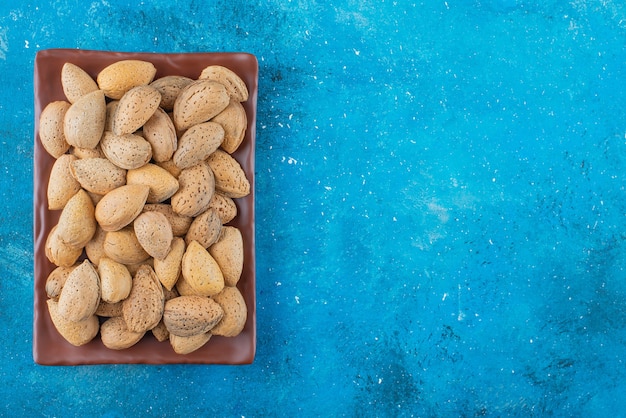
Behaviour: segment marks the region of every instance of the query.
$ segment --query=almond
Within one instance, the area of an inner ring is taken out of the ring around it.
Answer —
[[[103,134],[105,125],[106,113],[106,105],[104,93],[100,90],[96,90],[81,97],[67,109],[64,118],[64,133],[67,143],[73,146],[84,148],[95,148],[98,144]]]
[[[117,231],[107,232],[105,238],[103,245],[104,255],[122,264],[127,265],[130,272],[130,265],[141,263],[145,262],[150,256],[139,243],[132,227],[126,227]]]
[[[71,163],[70,167],[72,175],[80,184],[87,191],[97,194],[103,195],[117,188],[126,184],[126,170],[120,168],[105,158],[89,158],[76,160]]]
[[[203,212],[207,208],[215,190],[215,180],[213,172],[204,161],[194,166],[182,170],[178,178],[179,186],[179,190],[171,197],[171,204],[174,212],[186,216],[193,217]]]
[[[96,80],[100,89],[104,91],[107,97],[114,99],[119,99],[129,90],[134,87],[151,83],[156,75],[156,68],[152,63],[141,60],[120,60],[109,65],[100,71]]]
[[[205,122],[190,127],[180,138],[178,142],[178,147],[173,155],[173,160],[177,167],[181,169],[188,168],[205,160],[212,153],[219,148],[224,138],[224,130],[220,124],[212,122]]]
[[[92,201],[86,191],[81,189],[69,200],[61,212],[57,227],[57,233],[61,240],[67,244],[75,248],[83,248],[92,238],[96,231],[96,223],[94,206]]]
[[[108,231],[116,231],[130,224],[141,212],[146,201],[149,191],[149,186],[138,184],[127,184],[111,191],[104,196],[95,207],[95,218],[103,230]]]
[[[218,335],[226,337],[233,337],[239,335],[244,328],[247,318],[247,307],[243,296],[237,287],[231,286],[226,286],[221,292],[212,298],[222,307],[224,314],[221,320],[211,331],[214,335]]]
[[[215,176],[215,188],[226,196],[233,198],[239,198],[247,196],[250,192],[250,184],[243,169],[237,160],[225,151],[217,150],[207,158],[207,162]]]
[[[211,332],[204,333],[186,337],[169,334],[169,338],[170,344],[176,353],[182,355],[188,354],[197,350],[206,344],[210,339],[212,335]]]
[[[81,189],[81,185],[71,174],[71,163],[76,160],[75,156],[68,154],[64,154],[54,161],[48,180],[47,194],[48,210],[57,210],[61,209],[66,205],[70,198],[76,194]]]
[[[193,217],[181,215],[174,211],[170,204],[164,203],[158,203],[156,204],[146,204],[143,209],[144,212],[153,211],[159,212],[165,215],[171,225],[173,234],[176,237],[181,237],[186,234],[193,220]]]
[[[145,332],[136,332],[129,329],[123,317],[119,316],[108,318],[100,327],[101,340],[104,346],[110,349],[119,350],[130,348],[141,340],[145,334]]]
[[[179,189],[179,181],[167,171],[155,164],[148,163],[143,166],[135,169],[128,170],[126,177],[126,184],[142,184],[149,187],[149,191],[146,203],[160,203],[170,198]]]
[[[122,307],[123,317],[127,325],[128,329],[134,332],[145,332],[155,327],[162,318],[164,309],[164,294],[161,285],[152,268],[146,265],[139,268],[133,280],[133,285],[130,294],[122,303]]]
[[[55,268],[48,276],[46,280],[45,286],[46,294],[49,298],[58,299],[58,298],[69,273],[77,266],[76,264],[71,266],[60,266]]]
[[[98,265],[101,259],[104,255],[104,243],[107,232],[102,229],[99,225],[97,225],[95,234],[90,241],[86,244],[85,248],[85,252],[88,258],[93,264]]]
[[[119,302],[128,297],[132,286],[132,277],[126,266],[107,257],[102,257],[98,266],[98,272],[101,284],[101,296],[102,300],[108,303],[114,303]]]
[[[174,104],[173,112],[174,124],[178,130],[183,131],[196,124],[206,122],[222,111],[229,103],[230,99],[226,89],[222,84],[209,80],[198,80],[189,84],[181,90]]]
[[[100,300],[100,280],[97,272],[89,260],[85,260],[71,271],[67,278],[59,296],[58,305],[58,312],[60,316],[69,321],[82,321],[94,315]]]
[[[221,148],[225,151],[231,154],[237,150],[244,139],[247,127],[247,117],[246,112],[242,104],[235,100],[231,99],[229,105],[220,113],[214,117],[211,121],[220,124],[223,128],[225,133]]]
[[[219,266],[222,272],[226,286],[235,286],[240,279],[243,269],[244,255],[243,238],[240,230],[233,226],[224,226],[221,230],[219,239],[207,249]]]
[[[170,247],[173,239],[173,235],[171,226],[165,215],[157,212],[143,212],[134,220],[133,225],[136,237],[141,245],[148,254],[156,259],[164,259],[170,251]]]
[[[186,296],[180,296],[167,301],[165,304],[163,315],[163,321],[169,332],[174,335],[186,337],[200,334],[208,332],[221,320],[223,313],[222,307],[210,298],[201,296],[190,295]]]
[[[74,156],[78,159],[101,158],[105,158],[104,154],[98,144],[95,148],[89,148],[71,147],[70,154]]]
[[[85,95],[99,89],[96,82],[88,73],[78,66],[67,61],[62,67],[61,76],[61,81],[63,90],[66,97],[70,103],[73,103]]]
[[[121,168],[128,170],[138,168],[149,162],[152,157],[152,148],[149,142],[139,135],[135,134],[115,135],[113,132],[105,131],[101,141],[101,148],[104,154],[112,163]]]
[[[152,157],[155,162],[163,162],[171,159],[177,147],[178,140],[175,127],[171,118],[163,109],[157,108],[153,115],[147,120],[142,129],[144,137],[150,144],[152,148]]]
[[[131,89],[121,97],[113,115],[113,122],[112,120],[113,132],[117,135],[123,135],[133,133],[143,126],[152,116],[158,107],[161,99],[160,93],[154,88],[147,85],[141,85]]]
[[[192,241],[196,241],[205,248],[207,248],[213,244],[218,240],[222,226],[222,223],[218,214],[216,211],[209,209],[194,218],[185,237],[185,241],[188,245]]]
[[[91,341],[98,333],[100,326],[97,316],[92,315],[81,321],[69,321],[60,315],[58,311],[58,302],[53,299],[49,299],[46,301],[49,313],[54,326],[64,339],[74,346],[81,346]]]
[[[216,81],[225,86],[229,96],[238,101],[241,102],[247,101],[249,93],[245,82],[233,71],[226,67],[218,65],[210,65],[202,70],[199,79],[206,79]]]
[[[193,81],[191,78],[175,75],[170,75],[159,78],[153,81],[150,85],[158,90],[161,94],[161,100],[160,107],[167,111],[169,111],[173,109],[175,101],[181,90]]]
[[[217,212],[222,224],[227,224],[236,217],[237,213],[237,207],[233,199],[224,195],[220,192],[216,191],[213,195],[211,200],[209,204],[209,208]]]
[[[224,286],[224,278],[219,266],[207,250],[196,241],[192,241],[187,247],[182,259],[181,274],[191,287],[199,294],[205,296],[211,296],[220,292]]]
[[[82,255],[83,249],[71,246],[64,242],[59,236],[57,232],[57,224],[51,228],[51,229],[46,239],[45,248],[45,253],[48,260],[56,266],[63,266],[65,267],[72,266],[78,259]]]
[[[161,259],[155,258],[154,263],[154,270],[162,285],[168,290],[172,290],[180,275],[181,269],[182,258],[184,254],[186,247],[184,240],[179,237],[173,237],[170,250],[166,257]]]
[[[107,318],[114,317],[122,317],[122,304],[120,300],[120,302],[112,303],[106,302],[101,299],[101,300],[95,314],[98,316]]]
[[[53,101],[47,105],[41,112],[39,122],[39,135],[41,143],[45,150],[54,158],[58,158],[69,150],[70,146],[66,139],[64,131],[64,117],[71,104],[65,101]]]

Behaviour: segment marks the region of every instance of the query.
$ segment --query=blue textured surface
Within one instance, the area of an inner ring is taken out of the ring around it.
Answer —
[[[625,178],[626,158],[626,51],[626,8],[621,0],[371,2],[243,1],[102,1],[54,1],[0,3],[0,267],[1,415],[130,417],[143,416],[335,416],[620,416],[626,408],[626,277]],[[157,52],[242,51],[256,54],[260,65],[257,152],[257,285],[258,341],[256,362],[249,366],[137,366],[38,367],[32,361],[32,67],[37,50],[56,47]]]

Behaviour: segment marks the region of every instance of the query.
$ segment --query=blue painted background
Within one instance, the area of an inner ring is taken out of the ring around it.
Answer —
[[[616,417],[626,411],[626,196],[624,191],[626,162],[626,5],[618,0],[534,1],[513,0],[381,1],[142,1],[114,0],[25,2],[17,0],[0,3],[0,380],[1,415],[126,417],[143,416],[326,416],[555,416]],[[142,365],[49,367],[32,363],[32,247],[33,61],[37,50],[56,47],[151,52],[240,51],[256,54],[260,65],[256,177],[258,346],[255,364],[248,366],[146,366]]]

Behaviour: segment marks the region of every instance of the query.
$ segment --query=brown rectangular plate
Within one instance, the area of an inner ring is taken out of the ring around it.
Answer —
[[[258,91],[258,63],[255,56],[245,53],[201,53],[167,54],[96,51],[68,49],[53,49],[37,52],[34,68],[35,141],[34,146],[34,311],[33,354],[35,363],[46,365],[121,364],[127,363],[160,364],[188,363],[193,364],[248,364],[253,362],[256,348],[255,262],[254,175],[256,120],[256,106]],[[248,318],[242,333],[232,338],[214,336],[201,349],[186,355],[176,354],[168,342],[158,342],[149,332],[139,343],[125,350],[112,350],[105,347],[98,336],[84,346],[76,347],[68,343],[56,330],[50,319],[46,303],[45,281],[55,266],[49,262],[45,254],[45,241],[50,230],[57,222],[61,211],[48,211],[47,206],[47,183],[54,160],[44,149],[39,140],[39,115],[48,103],[55,100],[66,100],[61,83],[61,70],[64,63],[69,62],[79,66],[95,78],[100,70],[112,63],[124,59],[138,59],[152,62],[157,69],[156,78],[168,75],[181,75],[196,79],[206,66],[215,64],[227,67],[236,72],[245,82],[249,90],[249,99],[243,104],[247,113],[248,125],[245,139],[233,156],[239,161],[251,184],[251,192],[248,196],[235,200],[239,214],[230,224],[239,228],[242,232],[244,244],[244,268],[238,287],[244,296],[248,309]]]

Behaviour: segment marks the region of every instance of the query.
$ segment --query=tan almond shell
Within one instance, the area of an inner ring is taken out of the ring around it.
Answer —
[[[166,111],[170,111],[174,108],[174,103],[181,90],[193,81],[193,79],[184,76],[174,75],[168,75],[154,80],[150,85],[158,90],[161,94],[161,100],[160,107]]]
[[[166,203],[156,203],[154,204],[146,204],[143,209],[144,212],[153,211],[159,212],[165,215],[171,225],[173,234],[176,237],[181,237],[186,234],[193,220],[193,218],[189,216],[181,215],[175,212],[170,204]]]
[[[222,226],[221,220],[217,212],[211,209],[207,209],[206,211],[194,218],[185,237],[185,241],[188,245],[191,241],[196,241],[205,248],[208,248],[218,240]]]
[[[104,321],[100,327],[101,340],[104,346],[110,349],[119,350],[130,348],[141,340],[145,334],[145,332],[136,332],[129,329],[123,317],[121,316],[115,316]]]
[[[149,187],[149,191],[146,203],[160,203],[170,198],[179,189],[179,181],[166,170],[155,164],[151,163],[147,163],[141,167],[129,170],[126,174],[126,184],[142,184]]]
[[[224,195],[220,192],[216,191],[213,195],[211,200],[209,204],[209,208],[217,212],[221,220],[222,224],[227,224],[236,217],[238,211],[235,203],[233,199]]]
[[[46,301],[51,320],[56,329],[63,338],[71,344],[78,347],[84,345],[93,340],[98,333],[100,326],[98,316],[92,315],[81,321],[68,321],[59,314],[58,309],[58,302],[53,299],[49,299]]]
[[[94,265],[98,265],[101,259],[104,255],[104,242],[107,232],[102,229],[99,225],[97,225],[95,234],[90,241],[86,244],[85,248],[85,252],[88,258]]]
[[[184,355],[188,354],[197,350],[204,346],[211,338],[212,334],[210,331],[206,333],[200,334],[186,337],[169,334],[169,341],[172,348],[177,354]]]
[[[105,302],[102,298],[95,313],[97,316],[109,318],[111,317],[122,316],[122,305],[121,301],[114,303]]]
[[[67,278],[59,296],[58,305],[58,312],[60,316],[69,321],[82,321],[93,315],[94,315],[100,301],[100,280],[97,271],[89,260],[85,260],[71,271]]]
[[[99,88],[105,92],[106,96],[112,99],[119,99],[130,89],[137,86],[150,84],[153,80],[156,74],[156,67],[150,62],[139,60],[122,60],[114,62],[101,70],[96,79]]]
[[[64,133],[67,143],[73,146],[84,148],[95,148],[98,144],[104,131],[106,115],[106,103],[104,94],[101,90],[97,90],[83,96],[70,106],[66,112],[64,118]]]
[[[75,264],[71,266],[58,266],[47,276],[45,284],[45,288],[46,294],[49,298],[58,299],[58,298],[69,273],[78,265]]]
[[[84,70],[80,67],[67,61],[63,66],[61,72],[61,82],[64,93],[69,102],[73,103],[85,95],[99,89],[95,80]]]
[[[101,149],[99,145],[94,148],[88,148],[70,147],[70,154],[74,156],[78,159],[101,158],[105,158],[105,156]]]
[[[226,67],[219,65],[210,65],[203,69],[198,79],[207,79],[216,81],[224,85],[230,97],[241,102],[247,101],[249,94],[246,84],[235,72]]]
[[[65,137],[64,128],[64,117],[71,104],[66,101],[52,101],[41,111],[39,122],[39,135],[41,143],[45,150],[54,158],[58,158],[68,151],[70,146]]]
[[[140,244],[135,234],[134,230],[130,225],[117,231],[107,232],[105,238],[103,245],[103,250],[105,255],[113,260],[126,265],[130,272],[132,273],[131,266],[146,262],[150,257]]]
[[[133,281],[133,285],[130,294],[122,303],[122,309],[123,317],[127,325],[128,329],[134,332],[144,332],[148,331],[156,326],[162,318],[163,314],[165,300],[162,286],[152,268],[147,265],[142,265],[135,275]]]
[[[83,248],[92,238],[96,231],[96,222],[94,205],[90,197],[85,190],[81,189],[73,196],[69,200],[61,212],[57,226],[57,233],[61,239],[67,244],[75,248]]]
[[[247,127],[247,117],[244,106],[238,101],[231,99],[229,105],[220,113],[214,117],[211,121],[220,124],[224,130],[224,138],[221,147],[223,150],[231,154],[237,150],[243,141]]]
[[[157,165],[169,172],[171,175],[178,179],[182,170],[174,164],[173,160],[169,160],[160,162],[157,162]]]
[[[182,134],[178,141],[178,146],[173,155],[173,161],[175,165],[181,169],[188,168],[203,161],[211,154],[219,148],[224,138],[224,129],[220,124],[213,122],[204,122],[191,127]]]
[[[243,169],[237,160],[225,151],[218,149],[207,158],[207,162],[214,174],[215,180],[215,188],[226,196],[233,198],[239,198],[247,196],[250,192],[250,184]]]
[[[142,85],[134,87],[128,91],[121,97],[113,115],[112,127],[113,132],[117,135],[123,135],[133,133],[143,126],[152,116],[159,106],[161,98],[159,91],[148,85]]]
[[[237,287],[231,286],[226,286],[221,292],[212,298],[222,307],[224,314],[221,320],[211,331],[214,335],[218,335],[226,337],[233,337],[239,335],[244,328],[247,318],[247,307],[243,296]]]
[[[149,162],[152,157],[152,148],[149,142],[139,135],[135,134],[115,135],[113,132],[105,131],[102,137],[100,145],[103,153],[111,162],[121,168],[128,170],[138,168]]]
[[[140,184],[128,184],[123,186],[119,187],[104,195],[95,208],[95,218],[103,230],[107,231],[117,231],[130,224],[142,211],[149,192],[149,186]]]
[[[83,253],[83,249],[70,246],[61,239],[57,233],[57,225],[54,225],[46,238],[45,249],[45,254],[48,260],[55,265],[67,267],[73,265]]]
[[[207,209],[215,189],[215,175],[206,163],[202,162],[191,167],[184,169],[178,177],[179,189],[171,198],[171,205],[175,213],[186,216],[194,217],[201,213]]]
[[[54,161],[48,181],[47,192],[48,210],[60,210],[66,205],[70,198],[76,194],[81,188],[81,184],[71,175],[71,163],[76,160],[75,156],[68,154],[64,154]]]
[[[171,226],[165,215],[161,213],[152,211],[153,212],[143,212],[134,220],[133,225],[136,237],[141,245],[148,254],[156,259],[164,259],[169,252],[173,238],[173,234]]]
[[[219,238],[216,242],[207,249],[219,266],[222,272],[226,286],[236,286],[241,277],[243,269],[244,255],[243,238],[240,230],[233,226],[224,226],[221,231]]]
[[[193,289],[189,283],[182,274],[182,271],[175,285],[176,290],[180,296],[194,295],[199,296],[203,296],[198,292],[194,289]]]
[[[222,307],[210,298],[201,296],[188,295],[186,296],[181,296],[168,300],[165,304],[163,315],[163,321],[169,332],[174,335],[187,337],[208,332],[222,319],[223,313]]]
[[[214,81],[208,80],[195,80],[182,89],[174,103],[173,112],[174,123],[177,130],[184,131],[196,124],[206,122],[221,112],[230,103],[230,98],[224,85]]]
[[[93,193],[103,195],[117,188],[126,184],[126,170],[119,167],[114,164],[106,158],[89,158],[85,159],[78,159],[72,162],[70,166],[70,170],[73,177],[79,182],[83,189]]]
[[[155,326],[155,327],[151,329],[151,332],[155,338],[158,342],[163,342],[168,340],[170,336],[169,332],[166,327],[162,320]]]
[[[160,259],[155,258],[154,263],[154,270],[161,283],[165,289],[170,290],[174,289],[174,287],[181,273],[181,266],[182,260],[186,247],[184,240],[180,237],[173,237],[169,253],[164,258]]]
[[[132,286],[132,276],[125,265],[117,262],[108,257],[102,257],[98,265],[98,272],[101,284],[101,296],[102,300],[108,303],[114,303],[119,302],[128,297]]]
[[[153,114],[142,127],[144,137],[150,144],[152,148],[152,157],[155,162],[163,162],[171,159],[177,147],[178,140],[173,122],[169,115],[162,108],[157,108]]]
[[[224,286],[224,278],[218,264],[204,247],[196,241],[192,241],[187,247],[182,259],[181,270],[181,274],[193,290],[194,289],[199,295],[206,296],[211,296],[220,292]]]

